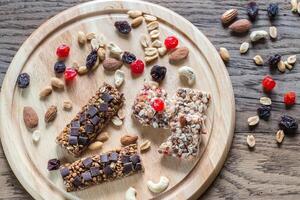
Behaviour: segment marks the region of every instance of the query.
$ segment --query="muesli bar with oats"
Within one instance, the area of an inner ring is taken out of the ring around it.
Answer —
[[[71,121],[56,138],[56,142],[59,144],[70,153],[75,156],[79,156],[89,145],[89,144],[93,142],[97,136],[110,121],[113,116],[117,114],[118,110],[122,107],[125,100],[124,95],[111,85],[104,83],[97,91],[93,97],[89,99],[88,103],[82,107],[82,108]]]
[[[132,144],[132,145],[121,147],[120,150],[116,150],[97,155],[95,155],[78,160],[69,165],[60,167],[60,172],[64,182],[67,191],[69,192],[84,189],[88,187],[106,182],[111,181],[140,172],[144,170],[140,157],[137,152],[137,144]]]
[[[207,117],[206,116],[206,112],[210,99],[210,94],[198,90],[187,88],[178,89],[174,98],[172,98],[170,111],[171,115],[170,120],[170,126],[171,134],[164,143],[160,145],[158,152],[166,155],[175,156],[173,157],[191,158],[196,157],[198,152],[201,140],[201,134],[206,133],[205,121]]]

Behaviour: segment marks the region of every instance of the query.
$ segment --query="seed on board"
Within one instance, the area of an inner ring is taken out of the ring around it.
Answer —
[[[81,31],[79,31],[78,34],[78,42],[80,45],[84,45],[86,43],[87,39],[85,33]]]
[[[247,52],[249,48],[249,43],[247,42],[243,42],[240,47],[240,53],[243,54]]]
[[[101,132],[96,138],[97,141],[104,142],[108,140],[109,139],[109,135],[108,132]]]
[[[147,27],[148,31],[152,31],[153,30],[158,29],[159,25],[160,24],[156,21],[154,21],[152,22],[148,24],[147,23]]]
[[[127,13],[129,17],[134,18],[141,16],[143,14],[142,11],[136,10],[129,10]]]
[[[291,0],[290,4],[291,2],[291,11],[295,13],[297,12],[298,0]]]
[[[41,99],[46,97],[50,95],[52,92],[52,87],[50,86],[46,86],[46,87],[42,89],[42,90],[39,94],[39,96]]]
[[[47,110],[44,117],[44,121],[47,123],[54,121],[57,115],[57,107],[53,105],[51,105]]]
[[[277,28],[275,26],[271,26],[269,29],[269,34],[272,39],[276,39],[277,37]]]
[[[97,35],[93,32],[88,33],[86,34],[86,38],[87,40],[91,40],[95,38],[96,36]]]
[[[54,77],[51,78],[51,83],[52,87],[60,89],[64,88],[64,82],[58,78]]]
[[[151,39],[157,39],[158,38],[160,34],[159,30],[154,30],[149,33]]]
[[[256,55],[253,59],[255,63],[255,64],[260,66],[264,64],[264,60],[263,59],[260,55]]]
[[[162,42],[159,40],[157,39],[152,42],[152,47],[154,47],[158,48],[162,47]]]
[[[291,55],[293,56],[289,56],[287,59],[287,63],[291,65],[294,65],[296,63],[297,57],[296,55]]]
[[[252,135],[248,135],[247,138],[247,143],[250,148],[253,148],[255,145],[255,137]]]
[[[259,122],[259,117],[257,116],[252,116],[254,117],[249,117],[247,120],[249,126],[254,126],[258,124]]]
[[[167,48],[165,46],[161,46],[163,47],[158,48],[158,52],[161,57],[165,55],[167,52]]]
[[[146,63],[150,63],[158,58],[158,54],[153,55],[155,56],[146,56],[144,59]]]
[[[123,121],[119,118],[120,117],[114,116],[111,121],[112,121],[112,122],[115,126],[119,127],[123,125]]]
[[[268,106],[272,104],[272,100],[268,97],[261,97],[260,99],[260,103],[263,105],[267,105]]]
[[[106,53],[105,48],[100,47],[97,51],[98,56],[100,61],[106,60],[105,59]]]
[[[236,18],[238,14],[238,10],[236,9],[229,9],[231,10],[227,10],[226,13],[225,11],[221,17],[221,20],[223,24],[227,24],[232,21]]]
[[[284,63],[287,69],[292,70],[293,69],[293,65],[290,64],[286,61],[284,61]]]
[[[283,73],[285,72],[286,68],[286,67],[283,61],[281,60],[280,60],[277,65],[279,71]]]
[[[150,149],[151,145],[151,141],[147,140],[146,140],[143,142],[142,143],[140,146],[140,151],[143,152],[144,152]]]
[[[121,118],[121,120],[125,119],[126,116],[125,109],[120,109],[117,114],[120,120]]]
[[[140,39],[140,44],[141,42],[142,47],[146,48],[151,46],[151,40],[150,39],[147,35],[143,34]]]
[[[66,110],[71,110],[72,108],[72,102],[69,100],[64,100],[63,103],[63,109]]]
[[[268,33],[267,32],[263,30],[258,30],[260,31],[254,31],[250,34],[250,38],[252,42],[255,42],[259,40],[264,39],[268,36]]]
[[[103,145],[103,143],[99,141],[96,141],[92,143],[88,146],[89,151],[90,150],[95,150],[100,149]]]
[[[153,16],[154,15],[145,14],[143,15],[146,21],[148,22],[152,22],[157,20],[157,17]]]
[[[283,140],[285,135],[284,136],[284,131],[282,130],[278,130],[276,134],[276,139],[277,143],[280,143],[278,144],[282,143]]]
[[[158,52],[156,48],[152,47],[148,47],[146,48],[145,49],[145,55],[148,56],[153,56],[157,54]]]
[[[140,16],[132,20],[131,25],[134,29],[135,28],[141,25],[143,21],[144,18],[142,17],[144,16]]]
[[[108,44],[108,50],[109,50],[111,55],[116,58],[119,59],[120,59],[121,55],[123,52],[121,48],[115,44],[111,42]]]
[[[245,19],[241,19],[234,22],[234,23],[229,26],[229,29],[234,32],[239,33],[243,33],[248,32],[252,25],[252,24],[249,20]]]
[[[78,72],[79,75],[83,75],[87,73],[88,72],[88,68],[85,66],[80,66],[77,72]]]
[[[222,46],[219,50],[219,53],[221,57],[224,62],[228,62],[230,59],[230,55],[227,49],[223,47]]]
[[[115,74],[114,75],[114,83],[116,87],[120,87],[123,83],[125,79],[125,73],[121,70],[116,70]]]
[[[32,138],[33,142],[38,143],[40,139],[40,134],[42,133],[38,130],[35,130],[32,134]]]

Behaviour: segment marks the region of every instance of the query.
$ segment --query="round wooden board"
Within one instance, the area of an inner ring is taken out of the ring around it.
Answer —
[[[123,199],[125,193],[130,185],[137,189],[138,199],[195,199],[199,197],[216,177],[223,164],[230,147],[233,135],[235,120],[235,109],[233,92],[230,80],[225,67],[214,47],[202,33],[189,22],[177,14],[165,8],[150,3],[139,1],[119,1],[106,0],[102,1],[94,1],[76,6],[61,13],[46,22],[29,37],[16,54],[9,68],[3,84],[1,96],[1,139],[4,150],[11,167],[22,184],[35,199]],[[157,148],[168,135],[169,131],[143,128],[130,117],[131,106],[136,94],[143,84],[144,80],[150,80],[149,70],[155,63],[168,67],[167,77],[162,85],[168,92],[169,96],[173,96],[177,88],[186,86],[178,77],[177,70],[179,66],[169,64],[167,55],[147,67],[142,77],[132,77],[128,67],[123,65],[122,69],[126,74],[126,80],[120,91],[125,92],[127,116],[123,128],[118,129],[111,125],[106,129],[110,134],[110,138],[101,151],[84,153],[87,155],[106,151],[119,146],[119,140],[122,134],[130,133],[139,134],[139,143],[148,138],[153,144],[149,152],[142,154],[145,172],[111,182],[95,186],[82,191],[71,193],[65,192],[61,178],[58,172],[48,172],[46,168],[48,159],[62,156],[55,142],[55,137],[94,93],[103,82],[113,83],[113,74],[105,73],[101,65],[91,74],[78,77],[75,82],[67,86],[63,92],[54,91],[49,98],[43,101],[39,99],[38,94],[44,86],[49,85],[50,77],[54,77],[53,66],[56,61],[55,50],[59,44],[64,43],[71,45],[71,54],[66,62],[69,66],[75,61],[81,64],[85,64],[85,58],[90,50],[90,46],[80,47],[77,42],[77,31],[101,33],[105,35],[108,41],[113,41],[123,49],[134,53],[139,59],[144,57],[143,50],[139,43],[140,36],[147,33],[145,22],[139,27],[133,30],[129,37],[120,37],[113,25],[116,20],[129,20],[126,12],[132,9],[139,10],[157,16],[160,24],[161,41],[168,35],[177,35],[180,41],[180,46],[185,46],[189,48],[190,52],[188,59],[179,64],[193,67],[197,75],[196,84],[192,87],[211,93],[212,99],[208,111],[208,118],[207,122],[208,134],[204,135],[199,158],[191,161],[180,160],[176,158],[164,157],[157,153]],[[40,143],[34,144],[31,137],[32,131],[27,130],[23,122],[22,114],[24,106],[32,106],[37,112],[40,119],[38,128],[42,133]],[[157,181],[162,174],[170,179],[170,185],[166,191],[158,195],[149,192],[146,183],[149,179]],[[15,86],[17,75],[22,72],[28,72],[31,76],[31,83],[29,88],[21,90]],[[58,105],[58,117],[52,124],[46,125],[43,119],[45,111],[51,105]],[[63,111],[62,103],[65,98],[73,101],[73,109],[69,112]]]

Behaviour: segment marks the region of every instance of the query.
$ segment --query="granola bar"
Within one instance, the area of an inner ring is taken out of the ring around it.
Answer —
[[[206,132],[205,124],[206,116],[206,112],[210,98],[210,95],[204,92],[198,90],[186,88],[181,88],[177,90],[175,97],[171,101],[171,106],[170,111],[171,115],[170,120],[170,126],[171,134],[164,143],[161,144],[158,151],[163,154],[178,157],[183,157],[185,158],[194,157],[197,155],[199,147],[201,140],[201,134]]]
[[[154,128],[169,128],[169,112],[168,114],[167,109],[169,106],[169,102],[167,99],[167,94],[165,90],[161,88],[158,87],[158,84],[149,83],[145,83],[143,87],[137,95],[132,108],[133,110],[133,117],[139,121],[143,126],[150,126]],[[158,112],[153,109],[152,105],[151,105],[154,99],[157,99],[155,98],[159,98],[163,100],[165,104],[165,110],[161,112]]]
[[[78,112],[74,119],[68,124],[66,126],[56,139],[57,143],[61,145],[64,148],[70,153],[75,156],[79,156],[97,136],[111,119],[115,115],[122,106],[124,102],[124,96],[114,87],[104,83],[97,91],[95,95],[91,98],[85,106],[83,106],[80,112]]]
[[[69,192],[78,190],[86,188],[94,185],[99,184],[106,182],[111,181],[143,171],[144,169],[140,157],[137,153],[137,144],[127,146],[123,147],[119,150],[107,152],[99,155],[95,155],[85,158],[80,159],[69,165],[61,167],[60,172],[64,182],[67,191]]]

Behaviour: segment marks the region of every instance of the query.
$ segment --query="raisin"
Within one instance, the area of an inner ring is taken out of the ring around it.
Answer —
[[[284,133],[291,134],[291,133],[295,133],[298,128],[298,122],[293,117],[286,115],[282,115],[279,124],[280,129],[284,131]]]
[[[249,17],[251,20],[251,21],[255,21],[256,18],[258,14],[259,9],[257,3],[255,2],[250,2],[247,7],[247,13]]]
[[[97,62],[98,56],[97,51],[93,50],[87,57],[86,60],[86,66],[88,70],[91,70],[96,63]]]
[[[258,116],[262,119],[264,120],[268,120],[271,114],[271,106],[263,105],[257,109]]]
[[[59,61],[55,63],[54,68],[55,73],[63,73],[65,71],[66,67],[65,63],[63,61]]]
[[[165,77],[167,70],[167,68],[163,66],[156,65],[154,66],[153,66],[150,73],[152,78],[153,78],[154,81],[161,82]]]
[[[127,64],[130,64],[136,60],[136,56],[133,54],[129,52],[127,52],[125,51],[122,56],[122,61]]]
[[[47,170],[48,169],[50,171],[59,169],[60,165],[60,160],[56,159],[50,159],[48,162]]]
[[[127,21],[116,21],[114,25],[118,31],[119,32],[123,34],[129,34],[131,31],[131,27]]]
[[[268,62],[270,67],[272,67],[277,68],[277,64],[279,63],[281,59],[281,55],[277,54],[274,55],[269,57]]]
[[[24,88],[28,87],[28,86],[30,83],[30,78],[29,74],[25,73],[21,73],[21,75],[20,73],[17,79],[17,84],[19,88]]]
[[[279,9],[278,4],[272,3],[271,3],[267,9],[268,15],[270,19],[274,19],[278,13],[279,11]]]

